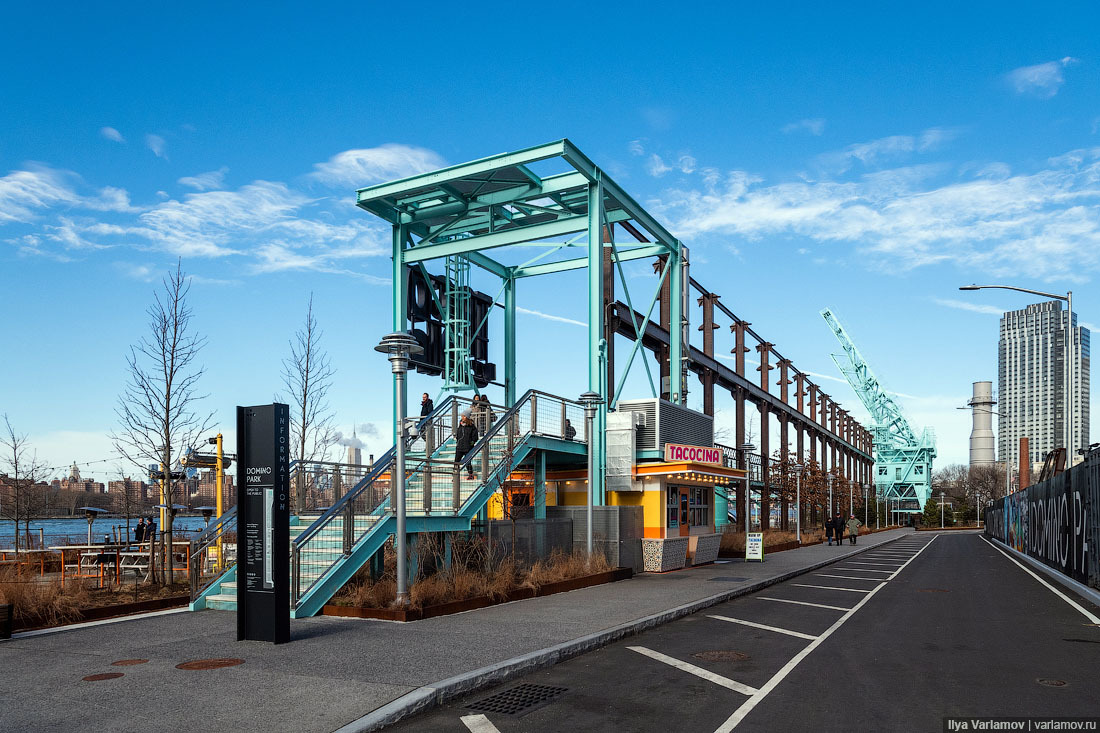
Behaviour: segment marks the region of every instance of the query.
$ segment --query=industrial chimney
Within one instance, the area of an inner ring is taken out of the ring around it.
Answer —
[[[973,382],[973,397],[968,403],[972,408],[973,425],[970,440],[970,467],[993,464],[995,460],[994,445],[994,434],[992,430],[992,420],[994,400],[992,396],[992,381],[986,381]]]

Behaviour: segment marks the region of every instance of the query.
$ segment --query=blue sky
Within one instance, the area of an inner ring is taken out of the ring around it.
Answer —
[[[388,230],[353,205],[355,187],[568,136],[692,248],[693,274],[765,335],[855,413],[862,413],[827,355],[837,347],[817,311],[831,305],[915,424],[937,429],[941,464],[966,461],[969,418],[962,411],[974,379],[996,379],[997,314],[1031,301],[1007,292],[959,293],[957,285],[984,280],[1073,293],[1082,322],[1100,325],[1100,86],[1096,8],[1087,3],[1061,4],[1057,11],[1035,4],[923,4],[919,9],[848,3],[847,7],[637,4],[617,13],[592,3],[560,3],[532,14],[511,4],[420,4],[414,14],[391,4],[265,5],[263,13],[199,3],[171,9],[121,4],[8,8],[0,38],[0,268],[1,409],[52,464],[107,459],[127,347],[141,335],[154,284],[179,256],[194,278],[195,325],[209,338],[203,389],[225,432],[232,433],[233,405],[269,402],[279,387],[279,365],[311,291],[338,377],[330,398],[345,434],[357,425],[370,453],[386,449],[378,428],[388,417],[387,366],[371,348],[388,328]],[[521,316],[520,385],[578,394],[584,387],[584,297],[581,283],[565,275],[526,287],[520,297]],[[653,285],[637,268],[638,293]],[[420,379],[412,387],[436,392],[436,383]],[[629,384],[646,397],[644,377]]]

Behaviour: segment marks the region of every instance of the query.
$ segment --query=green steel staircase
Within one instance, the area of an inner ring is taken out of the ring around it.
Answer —
[[[583,456],[587,449],[584,434],[571,441],[564,438],[566,420],[577,426],[584,425],[582,404],[531,389],[510,410],[492,406],[495,416],[477,412],[468,398],[448,397],[422,424],[424,429],[413,439],[407,439],[405,488],[407,533],[469,531],[473,519],[508,477],[536,448]],[[392,509],[392,475],[396,453],[392,447],[355,486],[318,517],[297,516],[291,524],[291,613],[294,618],[311,617],[383,547],[396,530],[396,519]],[[202,588],[192,582],[192,609],[213,608],[232,610],[236,608],[236,579],[234,566]],[[462,415],[470,411],[479,428],[489,426],[461,466],[455,466],[453,433]],[[200,546],[210,546],[216,539],[217,531],[200,537]],[[467,478],[467,469],[474,469],[474,479]],[[196,557],[193,566],[202,564]]]

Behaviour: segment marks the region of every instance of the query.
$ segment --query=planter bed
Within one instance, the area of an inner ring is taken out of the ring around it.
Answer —
[[[190,597],[185,595],[97,607],[79,610],[77,618],[58,624],[51,625],[43,623],[41,619],[26,619],[13,621],[13,631],[24,631],[54,627],[59,628],[67,625],[112,618],[184,606],[190,601]]]
[[[953,526],[951,527],[938,528],[934,527],[921,527],[916,530],[922,532],[937,531],[985,531],[985,527],[964,526],[960,527]]]
[[[634,572],[629,568],[619,568],[602,573],[542,585],[537,591],[530,588],[517,588],[498,601],[485,596],[439,604],[418,609],[388,609],[366,608],[329,604],[325,605],[321,611],[322,615],[407,622],[420,620],[487,607],[496,604],[544,596],[631,578]]]
[[[792,541],[771,545],[765,545],[764,550],[765,556],[769,554],[825,543],[825,539],[814,541],[803,541],[801,544],[796,541]],[[734,551],[720,550],[719,557],[724,559],[744,557],[744,550]],[[860,532],[858,537],[862,537],[879,532],[888,531],[888,529],[896,529],[896,527],[874,529]],[[848,539],[846,534],[844,540]]]

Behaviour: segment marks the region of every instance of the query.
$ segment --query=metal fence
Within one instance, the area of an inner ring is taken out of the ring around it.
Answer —
[[[637,574],[642,568],[641,540],[643,533],[643,507],[617,506],[593,506],[593,551],[602,553],[613,567],[631,567]],[[580,550],[585,549],[587,544],[587,506],[556,506],[547,508],[547,517],[566,517],[572,520],[573,532],[573,548]]]
[[[473,532],[486,537],[492,547],[493,555],[497,557],[514,554],[517,564],[525,568],[530,568],[537,560],[549,558],[556,550],[569,555],[573,549],[573,521],[567,517],[552,517],[543,519],[491,520],[487,522],[473,522],[471,528]]]

